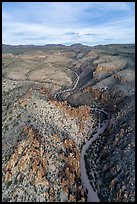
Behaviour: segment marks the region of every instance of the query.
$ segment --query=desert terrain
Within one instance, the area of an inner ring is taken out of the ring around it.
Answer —
[[[83,202],[92,201],[93,192],[89,192],[91,187],[85,189],[82,180],[82,171],[85,171],[88,181],[96,195],[99,202],[135,202],[135,46],[132,44],[116,44],[100,45],[92,47],[79,44],[75,44],[70,46],[58,45],[32,46],[13,46],[3,45],[2,48],[2,198],[3,202]],[[85,145],[92,140],[85,152],[81,160],[81,154]],[[86,163],[83,170],[81,166],[82,162]]]

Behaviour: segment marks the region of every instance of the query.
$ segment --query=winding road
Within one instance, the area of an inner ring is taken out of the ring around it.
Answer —
[[[97,139],[100,134],[102,134],[107,127],[109,123],[110,117],[108,113],[106,111],[99,109],[94,108],[94,110],[97,110],[106,114],[107,115],[107,119],[104,121],[102,123],[96,130],[97,131],[96,134],[94,134],[92,138],[88,141],[86,143],[83,147],[81,152],[80,161],[81,178],[82,184],[84,189],[87,194],[87,197],[89,202],[100,202],[97,195],[97,192],[94,191],[92,187],[88,178],[88,176],[86,172],[86,170],[84,156],[86,152],[86,151],[93,142]],[[92,133],[94,131],[93,129]]]
[[[74,83],[74,87],[72,88],[67,89],[62,91],[57,92],[54,96],[55,100],[56,98],[59,94],[71,91],[74,91],[77,86],[77,85],[79,81],[79,75],[75,72],[74,72],[77,77]]]
[[[86,168],[84,156],[86,152],[86,151],[93,142],[97,139],[99,135],[103,133],[108,126],[110,120],[110,116],[107,112],[102,109],[96,108],[91,107],[92,111],[98,111],[103,113],[106,114],[107,118],[107,119],[102,122],[98,127],[96,130],[96,132],[89,141],[88,140],[84,146],[83,146],[80,157],[80,163],[81,179],[84,190],[86,192],[87,196],[88,203],[89,202],[100,202],[96,191],[94,191],[92,187],[88,178],[88,176],[86,172]],[[79,78],[79,76],[75,71],[74,73],[76,74],[77,78],[74,83],[74,87],[72,88],[67,89],[62,91],[60,91],[53,95],[55,100],[56,98],[59,94],[64,93],[70,91],[74,91],[78,84],[80,76]],[[93,129],[91,133],[94,132],[95,129]]]

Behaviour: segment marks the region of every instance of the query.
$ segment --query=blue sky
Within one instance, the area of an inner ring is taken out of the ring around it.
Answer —
[[[2,2],[2,43],[7,44],[13,45],[24,44],[34,44],[38,45],[51,44],[63,44],[68,45],[76,43],[81,43],[87,45],[91,45],[118,43],[135,43],[135,2]]]

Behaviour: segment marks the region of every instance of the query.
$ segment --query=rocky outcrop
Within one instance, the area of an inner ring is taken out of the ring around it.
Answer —
[[[3,67],[3,90],[2,107],[3,133],[2,178],[3,202],[72,202],[86,202],[87,198],[82,187],[80,176],[80,152],[84,144],[92,137],[91,130],[98,127],[107,117],[103,114],[93,111],[92,107],[107,109],[111,117],[108,129],[96,139],[86,152],[85,158],[87,173],[92,186],[98,190],[98,196],[101,202],[135,202],[135,127],[135,92],[134,45],[111,45],[91,47],[79,45],[70,46],[56,46],[38,47],[33,49],[33,47],[14,47],[12,54],[4,54],[2,59]],[[56,99],[52,96],[64,89],[71,89],[66,93],[59,94],[60,100],[64,97],[64,101],[54,100]],[[80,79],[77,81],[74,71],[79,75]],[[12,50],[12,47],[6,47],[6,49]],[[72,89],[76,83],[76,89]],[[22,55],[14,55],[14,53],[20,54]],[[38,78],[42,76],[42,81]],[[94,184],[92,181],[94,175]]]

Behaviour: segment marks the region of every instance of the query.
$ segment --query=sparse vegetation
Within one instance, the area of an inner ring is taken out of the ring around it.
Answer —
[[[2,94],[2,134],[3,141],[2,149],[3,153],[2,157],[3,163],[2,167],[3,179],[3,201],[13,202],[26,201],[36,201],[41,199],[45,202],[54,202],[62,200],[69,202],[87,202],[87,197],[81,185],[80,172],[80,155],[83,147],[89,139],[94,137],[97,132],[99,125],[108,119],[107,115],[95,111],[95,107],[106,109],[110,114],[111,118],[109,128],[94,141],[85,154],[86,170],[93,190],[98,189],[100,202],[115,201],[119,202],[126,201],[134,201],[134,151],[135,147],[134,140],[134,46],[112,45],[113,49],[109,49],[109,45],[89,48],[80,45],[76,45],[70,49],[66,46],[54,46],[50,49],[49,46],[30,46],[26,47],[22,46],[17,47],[3,46],[3,76],[2,83],[3,87]],[[67,89],[73,86],[76,79],[74,76],[74,69],[80,76],[80,81],[78,84],[77,89],[71,92],[63,102],[65,92],[59,95],[57,99],[53,97],[58,91]],[[78,53],[77,46],[82,48]],[[25,191],[21,187],[25,185]]]

